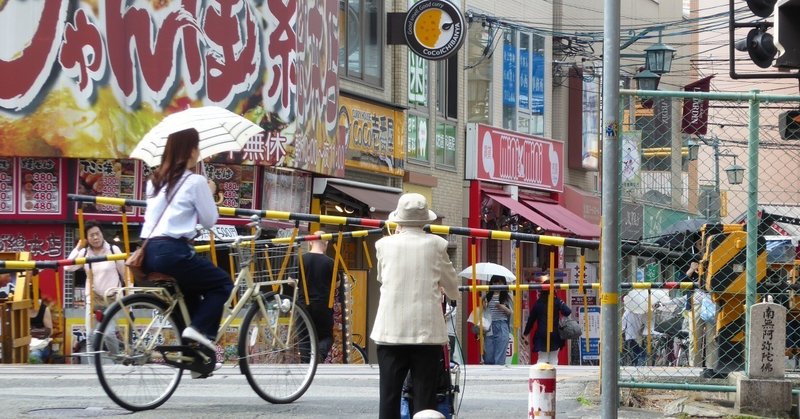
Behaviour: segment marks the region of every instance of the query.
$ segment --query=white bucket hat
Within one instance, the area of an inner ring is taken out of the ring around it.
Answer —
[[[389,214],[388,221],[394,222],[400,225],[423,225],[435,220],[437,216],[434,212],[428,209],[426,198],[422,195],[417,193],[406,193],[401,196],[398,201],[397,209]]]

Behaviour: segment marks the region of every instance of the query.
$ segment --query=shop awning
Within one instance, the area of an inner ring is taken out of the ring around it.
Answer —
[[[331,182],[327,186],[349,196],[354,199],[363,203],[370,209],[370,212],[382,212],[387,213],[395,210],[400,194],[364,188],[333,183]]]
[[[491,194],[487,193],[486,195],[499,204],[507,208],[513,212],[542,228],[543,230],[554,233],[569,234],[570,232],[551,221],[517,201],[508,196],[496,194]]]
[[[560,205],[534,201],[524,200],[524,203],[543,215],[569,230],[573,235],[588,238],[595,238],[600,237],[600,227],[592,224],[576,214],[561,206]]]

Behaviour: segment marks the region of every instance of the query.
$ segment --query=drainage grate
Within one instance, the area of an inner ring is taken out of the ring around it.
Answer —
[[[131,412],[121,409],[97,407],[88,407],[84,408],[76,407],[74,408],[54,408],[36,409],[28,411],[26,415],[37,417],[71,417],[75,418],[80,417],[97,417],[110,416],[129,415]]]

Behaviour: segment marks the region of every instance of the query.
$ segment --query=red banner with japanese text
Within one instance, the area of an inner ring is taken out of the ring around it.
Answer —
[[[280,145],[256,140],[248,150],[264,158],[256,163],[287,167],[341,177],[344,168],[335,157],[340,145],[336,134],[338,91],[338,2],[334,0],[286,0],[280,1],[236,0],[209,2],[198,0],[153,1],[149,0],[0,1],[0,50],[5,52],[0,60],[0,74],[14,76],[0,84],[0,155],[97,159],[126,159],[137,143],[163,116],[191,107],[211,105],[230,109],[261,125],[265,130],[264,139],[285,139]]]

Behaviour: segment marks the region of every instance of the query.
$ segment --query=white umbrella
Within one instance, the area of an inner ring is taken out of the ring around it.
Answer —
[[[480,281],[489,281],[492,276],[497,275],[505,277],[507,283],[511,283],[515,281],[516,277],[510,270],[503,266],[493,263],[483,262],[475,264],[477,273],[476,278]],[[459,273],[458,276],[470,279],[472,278],[472,267],[470,266]]]
[[[648,306],[648,290],[644,289],[631,289],[624,297],[623,303],[624,309],[636,313],[646,313]],[[650,289],[650,300],[651,308],[654,309],[656,304],[669,305],[672,299],[669,295],[668,290],[658,289]]]
[[[263,131],[261,127],[243,117],[224,108],[213,106],[190,108],[167,116],[147,133],[131,153],[130,157],[142,160],[150,167],[159,166],[168,136],[172,133],[193,127],[198,131],[200,139],[199,147],[201,160],[219,153],[241,150],[249,139]]]

